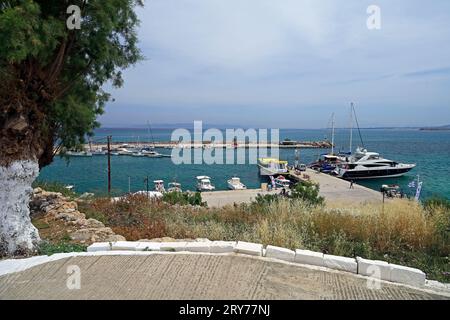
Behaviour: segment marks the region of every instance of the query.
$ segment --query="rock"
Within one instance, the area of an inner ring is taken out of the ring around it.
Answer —
[[[67,222],[72,221],[76,221],[80,219],[85,219],[85,215],[82,213],[78,211],[72,211],[68,212],[61,212],[54,214],[54,217],[57,219],[63,220]]]
[[[78,199],[82,199],[82,200],[94,197],[95,195],[96,194],[86,192],[84,193],[78,197]]]

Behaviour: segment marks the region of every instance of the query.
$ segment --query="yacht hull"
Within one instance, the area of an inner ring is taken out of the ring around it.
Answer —
[[[400,177],[404,175],[414,168],[402,168],[400,169],[377,170],[356,170],[354,171],[350,170],[341,175],[341,178],[348,180],[355,180],[372,179],[393,178]]]

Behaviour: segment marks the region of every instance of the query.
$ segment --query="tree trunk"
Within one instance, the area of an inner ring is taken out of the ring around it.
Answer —
[[[44,108],[44,103],[34,101],[27,96],[27,92],[36,92],[36,90],[25,90],[18,82],[0,89],[0,255],[12,255],[25,253],[33,249],[35,244],[40,240],[37,229],[31,224],[29,205],[33,182],[39,174],[39,168],[50,163],[53,157],[53,132],[47,124]]]
[[[40,239],[37,229],[32,225],[30,217],[29,204],[30,198],[32,191],[31,184],[39,174],[39,166],[37,160],[17,160],[6,166],[0,166],[0,254],[5,255],[10,255],[26,253],[32,250],[34,246]]]

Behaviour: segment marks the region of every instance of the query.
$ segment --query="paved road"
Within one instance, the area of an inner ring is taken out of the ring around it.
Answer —
[[[355,184],[353,189],[350,189],[350,183],[347,181],[308,169],[307,173],[313,181],[320,185],[320,195],[324,197],[328,203],[336,202],[344,204],[349,203],[380,202],[382,201],[382,195],[381,193],[366,187]],[[213,207],[221,207],[226,205],[230,205],[244,203],[249,203],[255,199],[258,194],[279,194],[281,190],[275,190],[271,192],[263,191],[260,189],[247,189],[249,190],[233,191],[222,191],[206,192],[202,193],[202,199],[207,202],[208,206]]]
[[[317,270],[238,255],[211,255],[153,254],[145,256],[103,256],[73,257],[44,264],[21,272],[0,277],[0,299],[7,299],[444,299],[442,296],[391,284],[383,284],[381,290],[371,290],[367,288],[367,280],[350,274],[332,272]],[[75,264],[81,269],[81,288],[77,290],[69,290],[66,284],[68,276],[67,267]]]
[[[320,185],[320,195],[324,197],[329,202],[347,202],[352,203],[375,202],[382,202],[382,194],[379,192],[355,183],[352,190],[350,187],[350,182],[345,180],[334,177],[327,174],[321,173],[308,169],[307,173],[313,181]]]

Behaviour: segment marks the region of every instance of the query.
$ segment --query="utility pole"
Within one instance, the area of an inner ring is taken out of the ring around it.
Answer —
[[[352,101],[351,105],[350,116],[350,149],[349,151],[351,155],[352,153],[353,135],[353,116],[354,104]]]
[[[107,136],[107,144],[108,166],[108,194],[112,193],[111,192],[111,140],[112,136]]]
[[[146,182],[146,186],[147,198],[149,195],[149,177],[147,176],[144,180],[145,184]]]
[[[335,115],[333,112],[332,117],[332,151],[332,155],[334,155],[334,149],[335,133]]]

